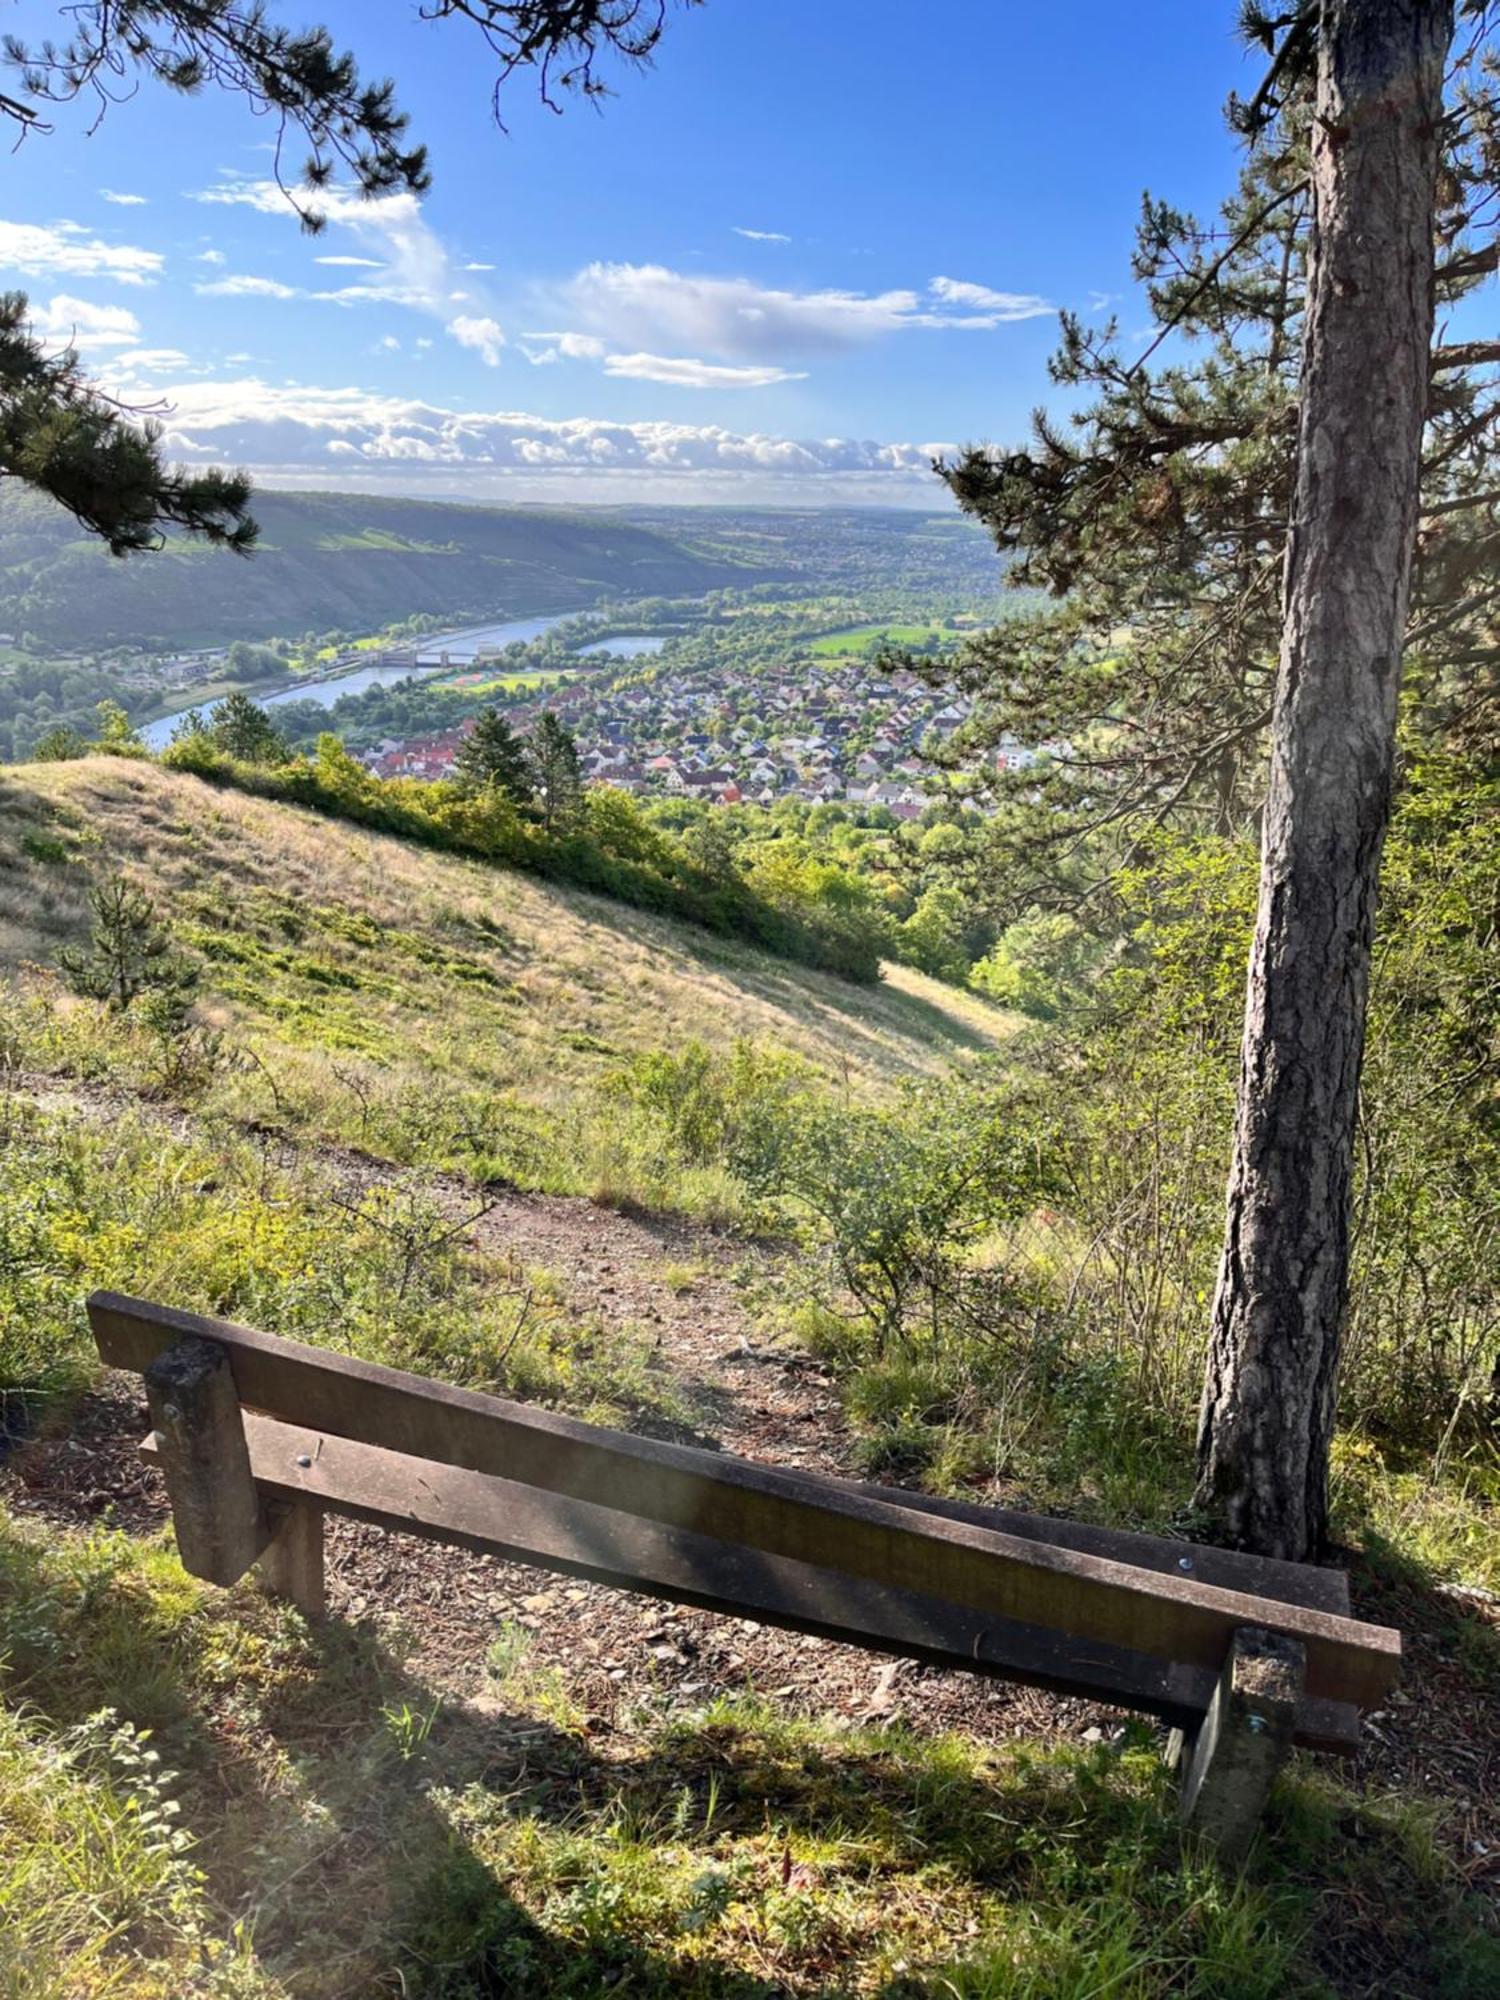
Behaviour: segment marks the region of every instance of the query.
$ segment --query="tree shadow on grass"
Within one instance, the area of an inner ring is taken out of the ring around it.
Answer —
[[[1331,1992],[1463,1997],[1487,1989],[1480,1904],[1435,1867],[1416,1824],[1303,1771],[1281,1787],[1244,1885],[1225,1883],[1181,1851],[1167,1781],[1144,1728],[1115,1747],[972,1746],[903,1729],[855,1731],[792,1721],[772,1703],[715,1703],[699,1713],[660,1714],[619,1735],[570,1712],[561,1682],[516,1669],[476,1702],[440,1699],[372,1624],[309,1625],[245,1585],[229,1597],[204,1593],[122,1535],[45,1550],[37,1539],[0,1533],[0,1649],[12,1652],[6,1692],[24,1697],[44,1730],[64,1732],[106,1702],[154,1736],[177,1784],[216,1927],[245,1926],[265,1976],[316,2000],[400,1993],[408,2000],[478,2000],[536,1994],[551,2000],[766,2000],[792,1992],[824,2000],[878,1987],[888,2000],[1086,1991],[1113,1948],[1140,1954],[1135,1993],[1176,1993],[1190,1964],[1203,1992],[1274,1994],[1286,1988],[1242,1980],[1233,1955],[1252,1946],[1274,1970],[1322,1971]],[[879,1949],[929,1971],[877,1971]]]
[[[1500,1606],[1484,1595],[1445,1585],[1366,1520],[1359,1529],[1363,1552],[1351,1562],[1350,1576],[1356,1614],[1390,1624],[1404,1633],[1404,1678],[1424,1681],[1438,1671],[1446,1700],[1456,1693],[1453,1679],[1468,1680],[1472,1696],[1487,1693],[1492,1699],[1481,1720],[1492,1732],[1500,1753]]]

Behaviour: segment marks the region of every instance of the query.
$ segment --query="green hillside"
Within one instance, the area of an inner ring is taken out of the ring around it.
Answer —
[[[218,1026],[255,1051],[260,1065],[226,1069],[214,1089],[220,1107],[258,1119],[298,1105],[297,1124],[315,1137],[376,1139],[394,1156],[451,1164],[460,1154],[459,1127],[482,1105],[488,1158],[511,1176],[566,1190],[625,1185],[636,1171],[618,1152],[619,1106],[600,1099],[600,1080],[644,1049],[677,1049],[692,1036],[725,1050],[741,1037],[771,1043],[820,1072],[874,1090],[999,1046],[1015,1019],[979,998],[896,966],[878,986],[861,988],[688,925],[489,864],[440,853],[306,811],[218,788],[140,760],[102,758],[0,769],[0,977],[45,964],[87,933],[89,882],[122,866],[171,914],[178,936],[205,964],[205,1002]]]
[[[688,925],[124,756],[0,768],[0,1995],[6,2000],[486,2000],[535,1994],[554,2000],[1037,2000],[1405,1996],[1451,2000],[1500,1991],[1484,1760],[1495,1756],[1497,1543],[1489,1462],[1453,1421],[1435,1470],[1367,1428],[1340,1437],[1339,1527],[1360,1613],[1404,1631],[1406,1680],[1349,1770],[1299,1756],[1281,1779],[1247,1870],[1222,1873],[1183,1838],[1157,1732],[1108,1709],[720,1617],[341,1520],[328,1526],[330,1619],[315,1624],[246,1583],[222,1592],[187,1577],[173,1552],[159,1473],[140,1464],[140,1382],[99,1370],[81,1306],[91,1287],[124,1290],[448,1381],[764,1461],[1160,1529],[1188,1486],[1195,1291],[1104,1233],[1117,1211],[1175,1228],[1178,1157],[1216,1210],[1220,1126],[1184,1129],[1170,1087],[1214,1104],[1175,1042],[1070,1104],[1066,1070],[1028,1084],[1036,1032],[981,999],[902,969],[859,987]],[[195,974],[186,1019],[164,983],[112,1007],[67,958],[90,942],[90,892],[126,872]],[[893,1320],[875,1279],[893,1268],[906,1290]]]
[[[168,649],[329,630],[369,631],[416,613],[450,618],[539,615],[581,607],[604,596],[688,595],[777,573],[721,554],[698,552],[659,529],[634,526],[615,517],[540,508],[497,508],[337,494],[260,492],[254,505],[262,536],[256,553],[245,561],[178,539],[152,559],[115,560],[60,509],[8,486],[0,495],[0,627],[70,651],[125,644]]]

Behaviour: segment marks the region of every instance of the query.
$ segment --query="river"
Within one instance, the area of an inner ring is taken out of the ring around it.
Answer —
[[[272,694],[262,695],[251,688],[250,693],[260,706],[270,709],[291,701],[312,701],[327,709],[344,696],[443,671],[442,655],[446,652],[449,667],[471,663],[482,648],[502,649],[512,643],[535,639],[578,612],[570,612],[535,618],[478,626],[425,635],[416,646],[418,669],[375,664],[312,680],[301,680]],[[187,708],[141,726],[139,732],[144,744],[156,751],[166,746]],[[218,705],[217,701],[200,705],[200,711],[208,717]]]
[[[666,642],[665,637],[660,635],[611,635],[576,649],[580,657],[610,655],[627,659],[660,653]]]

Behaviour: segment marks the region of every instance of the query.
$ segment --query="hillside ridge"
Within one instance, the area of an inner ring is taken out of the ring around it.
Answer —
[[[181,940],[204,964],[203,1005],[234,1032],[282,1049],[293,1068],[315,1057],[370,1067],[390,1090],[435,1068],[456,1086],[502,1091],[527,1105],[526,1123],[558,1118],[579,1088],[647,1047],[678,1048],[692,1037],[722,1048],[741,1038],[773,1044],[828,1076],[879,1085],[938,1072],[955,1059],[993,1053],[1013,1030],[1015,1018],[977,996],[897,966],[875,987],[860,987],[695,927],[488,863],[447,855],[296,807],[212,786],[145,760],[102,758],[0,769],[0,966],[47,965],[85,934],[90,883],[121,866],[168,912]]]
[[[0,488],[0,622],[12,633],[67,652],[121,644],[165,650],[340,630],[367,633],[417,613],[452,619],[536,616],[579,609],[602,599],[697,594],[778,573],[718,550],[694,548],[689,538],[609,514],[536,507],[503,507],[334,493],[258,491],[253,508],[262,533],[256,551],[242,560],[178,537],[151,557],[117,560],[59,509],[23,492]]]

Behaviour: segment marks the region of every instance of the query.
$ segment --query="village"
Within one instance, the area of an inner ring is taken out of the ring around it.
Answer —
[[[805,655],[777,670],[740,677],[699,662],[676,667],[669,653],[645,670],[590,673],[502,703],[520,731],[548,708],[575,734],[586,780],[634,794],[766,806],[784,798],[885,808],[897,820],[916,820],[931,804],[935,790],[953,792],[932,751],[970,719],[973,704],[966,695],[936,690],[915,672],[848,655],[825,663]],[[365,755],[366,765],[379,776],[446,777],[472,717],[443,731],[375,744]],[[997,768],[1024,769],[1041,753],[1008,740],[992,756]],[[961,795],[960,803],[982,810],[981,798]]]

